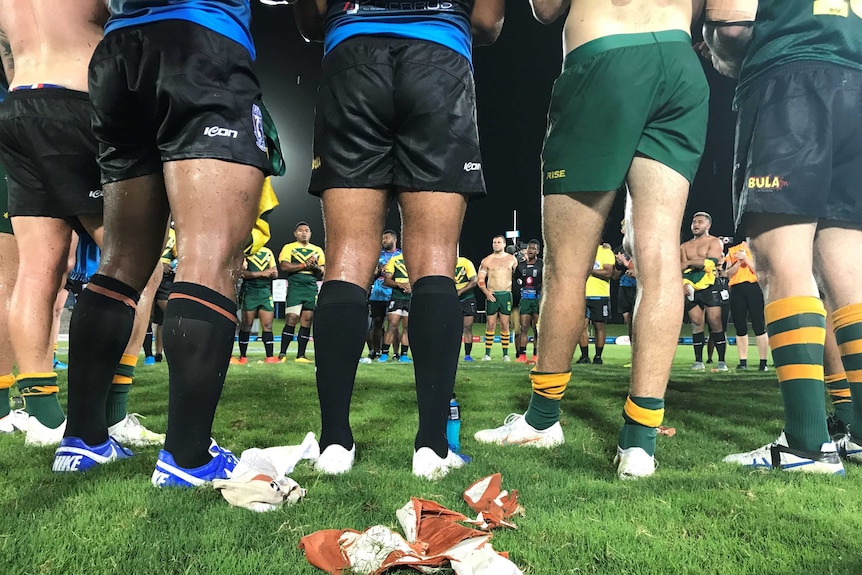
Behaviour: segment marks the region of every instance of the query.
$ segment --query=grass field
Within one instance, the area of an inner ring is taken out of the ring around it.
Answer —
[[[460,365],[456,389],[463,410],[462,446],[475,462],[435,483],[413,478],[410,469],[416,414],[411,365],[359,365],[352,415],[358,455],[354,471],[339,477],[320,476],[303,462],[292,475],[309,493],[299,505],[264,515],[230,507],[215,491],[204,487],[194,491],[156,490],[149,483],[158,448],[144,448],[136,457],[73,477],[50,472],[52,448],[25,448],[22,435],[0,436],[0,575],[197,574],[317,574],[295,547],[301,536],[326,527],[364,529],[377,523],[397,528],[394,512],[412,496],[427,497],[466,514],[461,494],[471,481],[501,471],[505,488],[519,490],[527,515],[516,519],[519,530],[495,532],[493,543],[528,574],[862,574],[862,466],[848,465],[846,478],[753,472],[720,463],[725,454],[754,448],[774,439],[781,426],[781,404],[774,373],[691,373],[691,347],[680,346],[668,393],[666,424],[678,429],[675,438],[659,437],[657,475],[637,482],[616,481],[611,464],[627,386],[629,347],[607,346],[604,366],[573,366],[574,378],[561,408],[566,444],[552,451],[481,446],[471,439],[477,429],[499,425],[509,412],[523,412],[530,396],[526,365],[500,362],[498,345],[493,362]],[[213,430],[218,442],[239,454],[244,448],[299,443],[306,432],[320,430],[313,366],[292,364],[261,365],[262,344],[252,344],[252,364],[230,369]],[[165,363],[150,367],[139,366],[129,408],[145,415],[148,427],[163,432],[166,423],[167,373]],[[730,350],[728,364],[736,365],[736,350]]]

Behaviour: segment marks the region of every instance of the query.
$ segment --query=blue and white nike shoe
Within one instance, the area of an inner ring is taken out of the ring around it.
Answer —
[[[64,437],[56,450],[52,466],[52,470],[56,472],[80,472],[88,470],[96,466],[131,457],[133,453],[110,437],[102,444],[95,446],[88,445],[78,437]]]
[[[199,486],[217,479],[230,479],[239,459],[230,451],[219,447],[213,439],[208,451],[212,457],[211,461],[201,467],[189,469],[178,466],[169,452],[161,449],[151,480],[152,484],[157,487],[180,487],[187,488]]]
[[[835,444],[832,440],[822,444],[819,451],[808,451],[789,448],[784,431],[775,442],[750,452],[729,455],[722,460],[727,463],[735,463],[749,467],[770,470],[776,468],[786,471],[793,471],[831,474],[845,476],[845,471]]]

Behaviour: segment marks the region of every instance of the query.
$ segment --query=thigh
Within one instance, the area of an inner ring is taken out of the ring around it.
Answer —
[[[257,216],[264,175],[257,167],[220,160],[200,159],[167,162],[164,167],[166,189],[177,237],[177,250],[183,260],[177,271],[176,280],[201,284],[233,300],[234,290],[233,270],[238,269],[243,250]]]

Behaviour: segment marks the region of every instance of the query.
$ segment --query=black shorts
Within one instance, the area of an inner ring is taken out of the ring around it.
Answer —
[[[164,319],[164,312],[160,306],[156,304],[152,305],[151,318],[151,322],[157,325],[163,325]]]
[[[10,216],[28,216],[62,218],[102,214],[103,204],[99,168],[96,161],[97,144],[91,130],[92,105],[87,93],[57,88],[11,91],[0,105],[0,159],[8,171],[8,211]]]
[[[411,299],[393,299],[389,301],[387,309],[387,314],[396,314],[404,316],[408,316],[409,314]]]
[[[462,314],[465,317],[476,317],[478,312],[477,305],[477,301],[475,297],[471,297],[460,301]]]
[[[383,301],[373,300],[369,300],[369,314],[371,318],[376,319],[383,319],[386,317],[389,304],[388,300]]]
[[[255,166],[269,176],[271,169],[263,123],[261,92],[248,50],[239,44],[202,26],[182,20],[169,20],[118,29],[108,34],[97,47],[90,63],[89,88],[94,108],[93,131],[99,143],[99,160],[103,182],[108,183],[161,172],[163,161],[192,159],[213,159]]]
[[[358,35],[342,42],[324,57],[315,114],[312,174],[309,190],[315,196],[330,188],[398,188],[407,190],[456,192],[472,196],[485,195],[485,189],[477,128],[475,87],[469,63],[463,56],[444,46],[422,40]]]
[[[745,216],[749,214],[787,214],[839,222],[862,223],[862,132],[857,121],[862,115],[862,72],[830,63],[809,61],[791,63],[779,67],[758,80],[756,86],[738,102],[735,169],[733,178],[735,221],[740,234],[744,233]]]
[[[737,336],[748,336],[748,324],[749,320],[756,336],[766,333],[764,309],[765,304],[762,291],[758,283],[743,282],[730,287],[730,306],[732,318]]]
[[[168,300],[174,282],[175,274],[173,273],[163,273],[163,275],[156,293],[155,298],[156,301],[163,301]]]
[[[701,290],[695,291],[693,301],[688,300],[688,298],[685,298],[685,307],[686,311],[696,307],[704,308],[711,307],[717,307],[723,304],[720,285],[714,285]]]
[[[618,293],[618,307],[617,312],[622,314],[627,313],[632,313],[634,309],[634,305],[636,300],[637,288],[636,286],[619,286]]]
[[[607,323],[610,316],[610,297],[602,297],[600,298],[586,298],[586,312],[585,317],[589,320],[595,323]]]

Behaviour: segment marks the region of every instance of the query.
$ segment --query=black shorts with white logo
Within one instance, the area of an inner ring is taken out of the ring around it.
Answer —
[[[858,120],[862,115],[862,71],[824,62],[808,61],[790,63],[776,68],[757,80],[755,85],[738,103],[735,165],[733,182],[736,226],[743,233],[747,214],[787,214],[839,222],[862,223],[862,134]]]
[[[0,158],[7,169],[8,181],[8,211],[11,216],[30,216],[60,218],[102,214],[103,205],[99,168],[96,161],[97,144],[90,128],[92,107],[87,93],[58,88],[42,88],[11,91],[0,105]]]
[[[175,273],[171,273],[163,272],[162,278],[156,292],[155,299],[157,301],[164,301],[168,300],[171,292],[175,277]]]
[[[90,64],[89,87],[94,109],[93,130],[100,145],[99,163],[103,182],[108,183],[161,172],[163,162],[190,159],[214,159],[254,166],[270,176],[271,170],[262,118],[261,92],[248,50],[239,44],[202,26],[182,20],[169,20],[118,29],[108,34],[97,47]]]
[[[586,300],[586,318],[592,322],[603,323],[607,323],[610,317],[610,297],[588,297]]]
[[[330,188],[394,188],[417,191],[439,191],[460,193],[469,196],[481,196],[485,193],[476,117],[475,87],[469,63],[463,56],[439,44],[413,39],[367,36],[358,36],[341,42],[325,56],[317,99],[314,129],[314,147],[310,193],[317,195]]]
[[[461,306],[462,316],[467,317],[471,317],[475,318],[478,313],[477,305],[477,301],[475,297],[471,297],[460,301]]]
[[[695,307],[705,308],[710,307],[717,307],[721,306],[727,301],[729,301],[729,296],[725,298],[722,294],[722,286],[715,284],[701,290],[695,291],[693,301],[689,300],[685,297],[685,307],[686,311]]]

